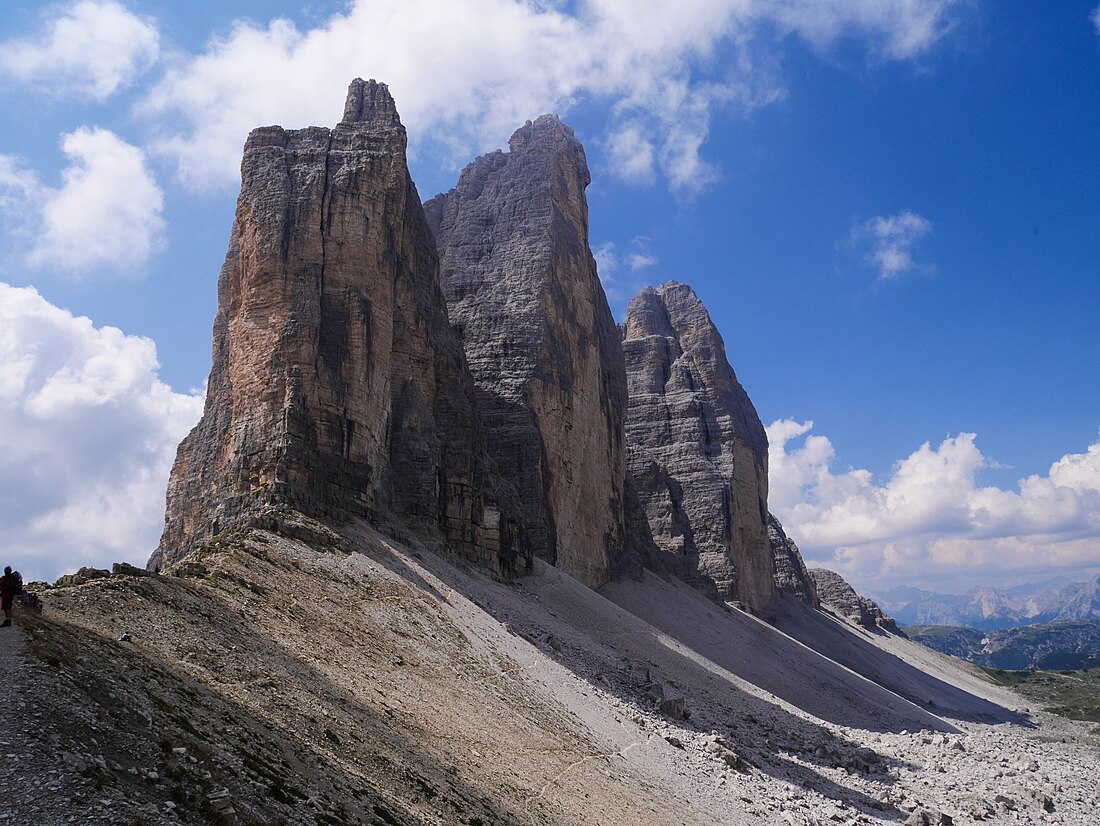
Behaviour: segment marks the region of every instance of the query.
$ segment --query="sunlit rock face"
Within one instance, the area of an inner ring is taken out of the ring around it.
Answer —
[[[456,187],[424,205],[436,236],[441,262],[441,281],[451,321],[461,335],[477,390],[476,401],[496,471],[515,488],[520,516],[536,554],[592,587],[607,582],[623,552],[626,382],[618,331],[602,288],[588,242],[588,211],[584,191],[590,180],[584,150],[571,129],[553,116],[544,116],[518,129],[509,142],[509,151],[481,156],[464,170]]]
[[[656,545],[666,554],[681,560],[689,576],[712,580],[723,598],[738,601],[754,612],[766,613],[773,595],[773,562],[767,522],[767,439],[758,415],[727,360],[723,341],[699,298],[688,286],[673,281],[654,289],[647,287],[630,302],[622,334],[629,389],[629,409],[627,420],[628,470],[635,483]]]
[[[357,79],[350,85],[343,118],[336,127],[288,130],[275,126],[253,130],[244,147],[241,190],[227,257],[220,274],[208,394],[203,419],[180,446],[169,484],[165,532],[149,566],[156,568],[182,558],[198,544],[275,502],[321,518],[360,515],[442,535],[451,547],[506,575],[522,556],[514,520],[497,505],[474,406],[474,390],[459,338],[450,326],[439,285],[436,246],[406,164],[406,134],[386,85]]]

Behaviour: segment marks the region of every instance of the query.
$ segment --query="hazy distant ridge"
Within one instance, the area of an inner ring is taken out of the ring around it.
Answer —
[[[876,602],[902,625],[925,625],[967,627],[984,632],[1031,624],[1078,620],[1100,620],[1100,575],[1089,581],[1078,583],[1056,580],[1001,590],[990,587],[977,587],[961,595],[944,594],[903,587],[888,590],[875,595]]]

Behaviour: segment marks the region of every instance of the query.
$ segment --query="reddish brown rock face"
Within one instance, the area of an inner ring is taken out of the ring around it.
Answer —
[[[518,551],[513,520],[500,516],[483,456],[483,442],[473,403],[473,388],[460,343],[448,323],[439,284],[436,249],[405,160],[406,135],[385,84],[355,80],[350,87],[343,120],[333,129],[258,128],[247,138],[242,165],[242,186],[228,254],[220,276],[212,369],[204,417],[180,447],[169,485],[165,533],[150,566],[168,564],[263,504],[277,501],[319,518],[356,514],[441,532],[454,548],[505,574],[514,567]]]
[[[696,294],[686,285],[670,282],[656,289],[647,288],[631,301],[622,334],[629,386],[629,411],[626,428],[629,467],[656,544],[664,553],[683,560],[685,573],[711,579],[724,599],[739,599],[750,611],[767,612],[774,588],[772,555],[767,527],[767,437],[752,404],[728,363],[722,339]]]
[[[460,330],[477,390],[477,403],[496,470],[515,487],[521,518],[537,554],[592,587],[607,581],[622,551],[625,459],[623,427],[626,405],[625,373],[618,334],[589,249],[585,189],[590,180],[584,153],[572,130],[553,116],[544,116],[516,131],[510,142],[510,152],[484,155],[465,169],[456,188],[424,205],[440,250],[442,284],[452,322]]]

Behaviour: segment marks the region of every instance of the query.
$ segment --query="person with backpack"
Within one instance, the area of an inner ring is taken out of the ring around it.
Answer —
[[[6,566],[4,570],[4,576],[0,578],[0,606],[4,614],[4,621],[0,623],[0,627],[9,627],[12,623],[12,607],[15,596],[23,592],[22,578],[19,572],[12,570],[11,566]]]

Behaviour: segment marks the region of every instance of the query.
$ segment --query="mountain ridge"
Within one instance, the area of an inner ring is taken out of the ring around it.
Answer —
[[[220,282],[209,395],[203,419],[181,446],[169,486],[164,537],[147,570],[83,571],[42,590],[43,616],[20,610],[16,627],[0,638],[0,662],[28,663],[0,686],[0,701],[20,710],[22,756],[3,775],[20,818],[93,823],[462,824],[877,824],[1058,817],[1069,824],[1087,824],[1097,805],[1089,759],[1098,743],[1081,725],[1027,708],[977,670],[907,640],[836,574],[807,571],[795,544],[767,511],[766,438],[705,308],[688,287],[673,282],[642,294],[643,311],[626,337],[612,322],[587,241],[587,162],[572,130],[550,115],[521,126],[506,153],[485,155],[467,167],[454,190],[423,208],[405,162],[406,134],[385,84],[355,79],[336,128],[254,129],[245,148],[238,213]],[[629,411],[631,386],[651,387],[639,416]],[[636,471],[649,452],[665,492]]]
[[[1071,582],[1057,579],[1034,584],[1022,584],[1009,589],[998,589],[987,586],[978,586],[960,595],[943,594],[915,589],[890,589],[876,594],[876,599],[904,625],[934,625],[968,627],[981,631],[990,631],[1037,623],[1093,619],[1100,619],[1100,575],[1084,582]]]

